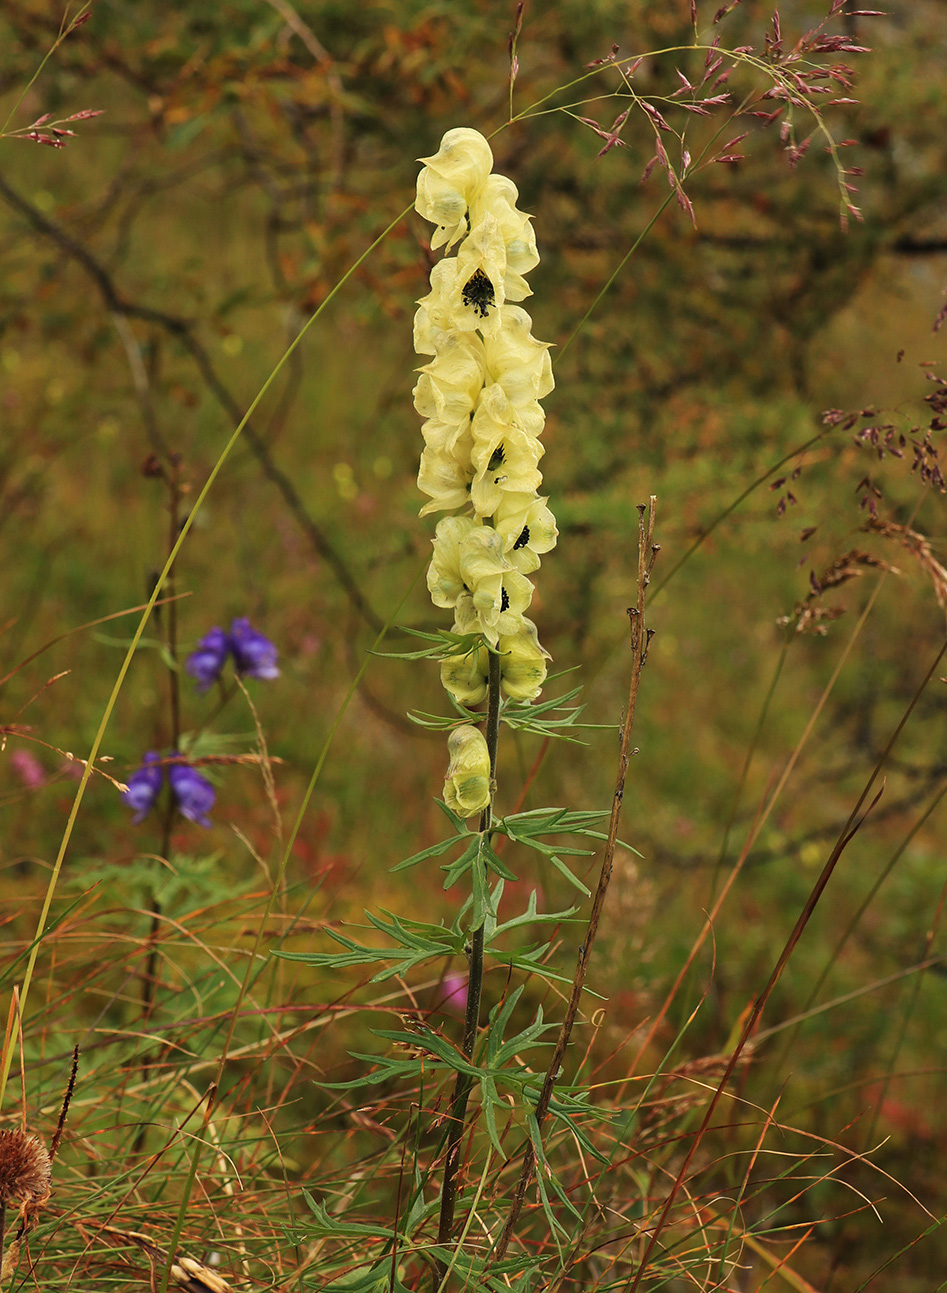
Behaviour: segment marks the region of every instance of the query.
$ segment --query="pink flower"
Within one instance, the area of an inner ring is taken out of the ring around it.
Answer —
[[[443,1010],[463,1015],[466,1009],[468,993],[468,979],[465,974],[453,973],[446,976],[441,986],[442,993],[441,1004]]]
[[[10,762],[17,777],[27,789],[37,789],[46,783],[46,774],[40,762],[32,752],[26,749],[16,749],[11,753]]]

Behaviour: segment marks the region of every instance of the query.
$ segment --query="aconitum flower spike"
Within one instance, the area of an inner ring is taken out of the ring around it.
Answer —
[[[168,768],[168,778],[182,815],[188,819],[205,827],[210,827],[211,823],[208,814],[215,802],[216,794],[210,782],[192,767],[186,764],[171,764]]]
[[[199,691],[206,691],[218,680],[230,648],[230,641],[227,634],[219,627],[215,626],[199,641],[196,648],[190,655],[185,664],[185,670],[197,681]]]
[[[279,676],[280,671],[277,665],[278,653],[276,646],[267,638],[252,627],[247,618],[237,618],[232,622],[230,634],[230,646],[233,653],[236,669],[242,675],[264,680],[270,680]]]
[[[426,159],[418,179],[416,211],[437,226],[430,246],[446,253],[430,274],[430,292],[419,300],[414,322],[415,349],[432,360],[422,365],[412,398],[424,424],[418,487],[429,499],[420,513],[455,512],[438,523],[426,580],[434,605],[454,611],[453,634],[475,640],[465,655],[441,660],[441,682],[459,706],[479,706],[489,696],[490,647],[499,653],[500,686],[507,700],[527,704],[538,698],[546,677],[548,654],[540,645],[534,623],[526,618],[534,590],[529,578],[558,539],[555,519],[540,491],[545,415],[540,402],[554,387],[549,344],[534,338],[529,313],[517,304],[532,295],[524,276],[540,262],[530,216],[518,210],[517,186],[505,176],[492,174],[493,158],[488,142],[475,129],[448,130],[437,153]],[[448,740],[450,763],[444,787],[444,804],[465,818],[489,806],[491,794],[490,758],[485,738],[477,728],[467,724],[454,730]]]
[[[139,823],[147,816],[154,804],[162,788],[163,776],[159,755],[152,750],[144,755],[142,765],[128,780],[128,788],[122,797],[124,802],[135,811],[134,822]]]

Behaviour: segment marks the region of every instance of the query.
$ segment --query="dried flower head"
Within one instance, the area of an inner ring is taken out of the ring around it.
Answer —
[[[41,1141],[35,1136],[19,1130],[2,1130],[0,1134],[0,1204],[4,1207],[14,1207],[22,1213],[40,1207],[49,1197],[51,1185],[51,1162],[49,1154]]]

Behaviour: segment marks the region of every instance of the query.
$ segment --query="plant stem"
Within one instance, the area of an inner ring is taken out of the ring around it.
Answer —
[[[592,950],[612,873],[626,777],[630,759],[637,751],[631,749],[630,743],[642,670],[646,661],[651,634],[645,626],[645,596],[659,546],[653,543],[656,497],[651,495],[649,508],[639,504],[639,545],[636,607],[629,608],[632,665],[628,700],[621,732],[619,764],[603,861],[585,938],[581,945],[568,1006],[537,1102],[535,1116],[537,1129],[541,1129],[550,1105],[556,1078],[559,1074],[578,1011]],[[491,1261],[498,1262],[504,1257],[525,1200],[526,1193],[535,1171],[537,1151],[530,1139],[525,1148],[521,1172],[507,1219]]]
[[[171,599],[167,608],[166,643],[169,661],[168,676],[171,749],[176,753],[179,747],[181,728],[180,703],[180,680],[177,665],[178,628],[177,619],[177,604],[174,593],[176,575],[173,569],[166,580]],[[155,1002],[158,984],[158,937],[162,912],[159,898],[153,890],[150,901],[151,917],[148,939],[148,952],[141,987],[142,1029],[146,1027]],[[173,552],[180,528],[180,455],[173,452],[168,454],[167,468],[161,474],[168,488],[168,553]],[[171,837],[177,815],[177,805],[174,795],[168,792],[162,827],[160,856],[166,860],[170,855]],[[133,1152],[142,1152],[147,1126],[143,1121],[136,1135]],[[153,1060],[146,1051],[142,1058],[141,1077],[147,1081]]]
[[[458,1073],[451,1101],[438,1234],[438,1244],[448,1244],[452,1232],[457,1192],[457,1178],[467,1105],[473,1080],[466,1074]],[[483,976],[484,928],[483,923],[471,934],[468,956],[469,970],[467,1000],[462,1048],[466,1060],[472,1059],[479,1027]],[[489,652],[488,701],[486,737],[490,760],[491,802],[482,812],[479,829],[482,835],[487,835],[492,826],[492,798],[495,788],[500,706],[500,657],[496,652]],[[442,1287],[448,1267],[442,1262],[438,1262],[435,1288]]]

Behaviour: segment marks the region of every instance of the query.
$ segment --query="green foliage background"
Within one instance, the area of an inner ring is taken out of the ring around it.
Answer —
[[[882,410],[859,421],[924,431],[944,334],[931,334],[947,275],[947,99],[940,55],[947,27],[942,5],[894,2],[885,19],[847,18],[862,43],[855,106],[828,111],[837,138],[852,138],[864,221],[840,230],[836,173],[818,144],[791,170],[774,131],[752,126],[741,163],[698,170],[688,187],[697,227],[673,204],[605,293],[600,292],[667,192],[660,169],[642,184],[654,134],[639,112],[612,151],[577,116],[614,120],[609,74],[557,98],[491,141],[534,219],[543,260],[532,278],[535,334],[558,345],[543,468],[561,540],[542,568],[534,612],[557,669],[579,668],[590,721],[615,726],[623,703],[639,502],[657,494],[660,550],[624,835],[644,856],[617,879],[594,987],[606,999],[586,1070],[592,1082],[616,1081],[692,945],[716,890],[803,733],[870,597],[881,587],[775,808],[653,1048],[655,1064],[696,1007],[675,1062],[718,1056],[778,953],[854,801],[945,638],[935,577],[898,539],[863,531],[868,476],[881,518],[924,534],[943,556],[944,498],[911,471],[913,455],[880,457],[819,417],[823,409]],[[8,138],[0,144],[0,521],[3,535],[1,673],[68,633],[4,682],[7,753],[1,764],[3,894],[12,964],[30,938],[74,788],[64,751],[87,753],[135,619],[79,627],[145,600],[166,553],[165,493],[142,467],[159,444],[179,453],[193,494],[290,339],[367,246],[412,202],[417,163],[452,125],[495,131],[507,120],[509,7],[499,3],[120,4],[99,0],[91,20],[58,49],[12,123],[103,108],[61,152]],[[167,862],[103,778],[91,783],[54,910],[60,928],[24,1026],[30,1122],[51,1125],[75,1040],[84,1052],[67,1177],[79,1218],[98,1143],[127,1147],[141,1118],[161,1124],[194,1100],[170,1083],[137,1096],[132,1079],[152,1043],[136,1035],[132,981],[148,931],[149,892],[163,885],[163,987],[153,1027],[194,1056],[212,1055],[253,935],[252,915],[332,720],[372,640],[426,560],[433,524],[417,521],[418,418],[411,407],[413,302],[426,290],[429,231],[412,211],[368,258],[323,314],[252,421],[265,458],[241,441],[199,517],[176,570],[182,647],[244,613],[281,647],[282,678],[252,692],[277,778],[271,801],[254,765],[220,773],[214,829],[179,828]],[[840,997],[846,1002],[761,1041],[740,1093],[812,1136],[864,1151],[901,1186],[859,1162],[843,1169],[850,1196],[817,1183],[797,1200],[798,1217],[824,1220],[794,1264],[818,1288],[850,1289],[919,1234],[944,1213],[942,960],[920,977],[900,973],[941,955],[944,828],[936,805],[947,771],[942,681],[928,687],[888,766],[882,799],[847,851],[763,1022],[768,1029]],[[348,711],[295,845],[279,920],[297,923],[289,947],[312,948],[318,927],[381,905],[432,920],[448,909],[436,878],[390,876],[389,866],[440,838],[443,743],[403,717],[443,706],[435,668],[375,659]],[[280,1022],[304,1029],[359,988],[265,969],[273,1070],[249,1077],[228,1135],[251,1157],[261,1217],[285,1183],[361,1161],[360,1134],[330,1150],[312,1077],[351,1078],[349,1051],[378,1049],[366,1015],[344,1013],[292,1056],[275,1046]],[[526,11],[514,107],[540,102],[618,44],[623,55],[692,42],[688,4],[565,0]],[[120,780],[169,737],[159,626],[135,659],[103,746]],[[587,749],[548,752],[525,803],[606,807],[614,779],[614,734],[593,732]],[[9,0],[0,16],[0,85],[8,111],[60,29],[57,5]],[[818,601],[846,612],[821,635],[792,634],[792,611],[834,561],[856,549],[899,569],[868,568]],[[947,1250],[936,1233],[900,1256],[884,1288],[926,1291]],[[540,750],[535,740],[505,738],[500,809],[512,808]],[[682,53],[643,64],[638,90],[661,99],[703,58]],[[759,42],[772,14],[748,0],[721,24],[729,44]],[[213,725],[254,748],[255,720],[240,696]],[[440,627],[420,582],[399,620],[426,631]],[[48,780],[30,790],[9,761],[16,748],[35,752]],[[527,874],[555,911],[574,899],[558,876]],[[792,2],[780,8],[787,40],[820,15]],[[893,858],[892,872],[837,956],[832,950]],[[198,729],[213,704],[187,693],[185,726]],[[694,156],[720,122],[687,121]],[[125,1074],[119,1108],[102,1102],[110,1071]],[[565,927],[558,955],[570,972],[575,939]],[[495,967],[487,992],[499,999],[506,969]],[[273,1126],[293,1145],[280,1163]],[[853,1191],[877,1201],[884,1228]]]

